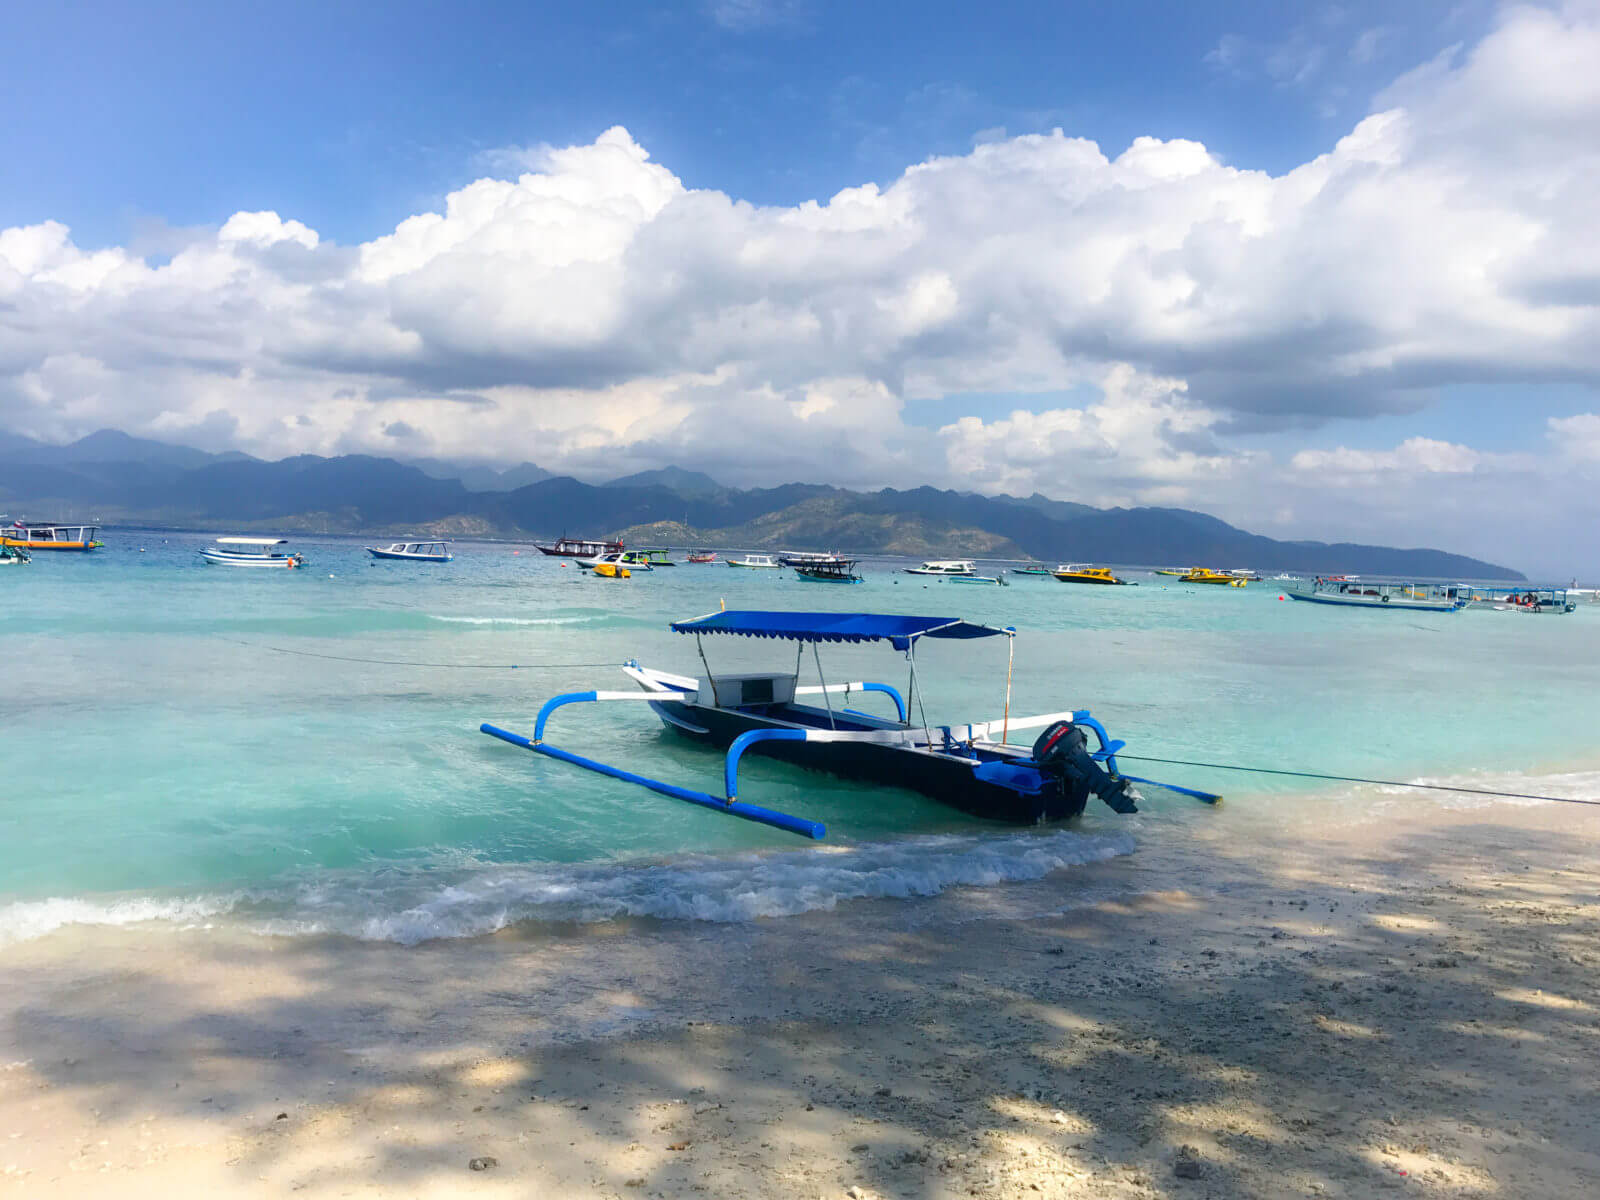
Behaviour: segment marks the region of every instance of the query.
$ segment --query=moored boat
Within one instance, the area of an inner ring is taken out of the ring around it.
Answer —
[[[1055,574],[1052,569],[1041,564],[1009,568],[1010,573],[1027,576],[1051,577]]]
[[[447,563],[453,560],[448,541],[407,541],[395,542],[384,548],[370,546],[365,548],[374,558],[384,560],[403,560],[436,563]]]
[[[667,548],[653,548],[651,549],[638,549],[625,552],[625,559],[630,565],[643,564],[652,567],[673,567],[677,565],[676,560],[671,559]]]
[[[622,552],[625,547],[620,541],[569,538],[564,534],[550,545],[535,542],[535,546],[543,555],[576,558],[597,558],[603,555]]]
[[[1248,581],[1228,573],[1205,568],[1195,567],[1181,577],[1180,582],[1241,587],[1247,586]]]
[[[783,565],[770,554],[748,553],[742,558],[729,558],[725,561],[731,567],[754,569],[781,569]]]
[[[652,568],[648,560],[629,551],[620,551],[589,558],[581,558],[574,560],[581,569],[598,571],[603,566],[622,568],[638,572],[650,572]]]
[[[596,563],[592,570],[592,575],[599,578],[616,579],[630,579],[632,572],[628,567],[622,565],[616,556],[610,556]]]
[[[823,560],[795,566],[796,575],[800,579],[815,582],[855,584],[863,583],[865,579],[854,571],[858,560],[838,558]]]
[[[481,731],[513,744],[705,808],[813,838],[826,836],[822,823],[740,801],[737,770],[743,753],[753,750],[799,766],[825,770],[850,779],[909,788],[980,818],[1026,824],[1077,817],[1094,794],[1119,813],[1136,812],[1138,796],[1129,784],[1142,781],[1120,773],[1114,756],[1122,747],[1086,709],[1019,718],[1010,716],[1011,666],[1015,631],[952,618],[870,614],[725,611],[670,624],[671,631],[693,636],[707,675],[696,678],[628,663],[622,669],[641,691],[587,691],[554,696],[539,709],[531,739],[484,722]],[[560,708],[577,702],[645,702],[672,733],[725,749],[724,796],[678,786],[558,748],[544,741],[549,718]],[[1003,716],[989,721],[934,726],[910,720],[914,705],[921,712],[914,653],[922,639],[979,639],[1004,636],[1008,646]],[[712,634],[783,640],[812,649],[820,683],[801,687],[797,668],[741,674],[713,673],[705,657],[703,638]],[[829,683],[822,676],[820,644],[885,642],[912,662],[907,695],[886,683],[858,682]],[[852,693],[885,695],[894,705],[894,716],[875,717],[856,708],[835,707],[834,696],[847,703]],[[1031,745],[1009,743],[1011,730],[1045,729]],[[1214,803],[1215,795],[1177,789]]]
[[[18,520],[0,531],[0,545],[27,550],[86,552],[101,548],[104,544],[97,540],[98,525],[69,525],[49,523],[29,523]]]
[[[6,545],[0,545],[0,566],[25,565],[31,562],[31,558],[28,552],[23,548]]]
[[[1003,577],[997,576],[988,576],[975,574],[959,574],[949,576],[949,582],[957,584],[1000,586],[1009,586]]]
[[[1302,583],[1285,589],[1285,594],[1294,600],[1338,607],[1357,607],[1392,610],[1457,612],[1468,603],[1462,590],[1450,585],[1423,585],[1408,583],[1368,583],[1344,580],[1330,580],[1317,577],[1308,584]]]
[[[198,553],[207,564],[251,568],[294,568],[303,566],[305,559],[297,553],[279,552],[276,547],[287,545],[287,539],[255,537],[218,537],[214,547],[202,548]]]
[[[1115,576],[1109,568],[1091,566],[1083,564],[1061,564],[1053,573],[1054,577],[1061,582],[1097,585],[1126,585],[1126,581]]]
[[[922,563],[919,567],[902,569],[905,574],[926,576],[959,576],[972,575],[977,572],[974,560],[929,560]]]
[[[687,561],[691,564],[701,565],[714,563],[718,557],[714,552],[706,551],[698,551],[687,554]]]

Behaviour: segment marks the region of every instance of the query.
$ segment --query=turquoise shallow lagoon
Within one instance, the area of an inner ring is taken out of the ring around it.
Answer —
[[[685,565],[612,584],[521,546],[460,544],[452,565],[372,562],[357,539],[304,538],[305,571],[241,571],[202,565],[203,535],[111,530],[98,554],[45,556],[0,578],[8,628],[0,681],[6,752],[0,795],[0,943],[37,936],[68,922],[229,922],[276,934],[333,932],[398,941],[481,934],[521,921],[583,921],[625,916],[737,921],[830,907],[856,898],[927,895],[954,886],[991,886],[1164,845],[1382,819],[1405,808],[1483,804],[1479,797],[1125,762],[1126,770],[1227,794],[1220,810],[1153,789],[1139,817],[1120,818],[1096,802],[1076,825],[1027,831],[983,825],[920,798],[748,760],[745,797],[827,822],[830,840],[815,846],[546,760],[479,734],[480,721],[529,732],[540,701],[559,691],[629,686],[615,666],[626,659],[697,674],[693,642],[667,632],[667,621],[727,607],[850,608],[960,616],[1019,628],[1014,713],[1090,707],[1136,754],[1600,798],[1600,606],[1555,619],[1483,610],[1450,615],[1332,610],[1280,600],[1272,582],[1241,589],[1188,587],[1143,574],[1138,588],[1098,589],[1018,576],[1003,590],[898,575],[899,562],[868,560],[866,586],[830,589],[780,573]],[[715,789],[721,758],[670,738],[642,706],[566,709],[551,726],[553,742],[675,781]],[[997,642],[928,644],[918,660],[934,723],[1000,716],[1005,648]],[[905,662],[885,647],[832,647],[821,656],[829,678],[905,680]],[[706,645],[717,669],[759,669],[786,657],[778,643],[712,638]]]

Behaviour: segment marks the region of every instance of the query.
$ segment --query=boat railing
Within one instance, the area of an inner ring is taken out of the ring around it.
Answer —
[[[802,686],[794,689],[796,695],[843,694],[847,696],[852,692],[878,692],[891,696],[896,706],[899,720],[903,723],[908,720],[908,710],[905,700],[899,691],[891,685],[871,682],[848,682],[835,684]]]

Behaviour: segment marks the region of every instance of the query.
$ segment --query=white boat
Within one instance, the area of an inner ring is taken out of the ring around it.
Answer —
[[[622,568],[632,572],[650,572],[652,568],[647,559],[636,556],[636,552],[621,551],[595,556],[578,558],[574,560],[579,567],[586,570],[593,570],[601,564],[608,564],[614,568]]]
[[[287,544],[287,539],[250,537],[217,537],[215,546],[201,549],[198,553],[207,564],[242,567],[296,568],[304,565],[304,559],[300,554],[278,552],[273,548]]]
[[[1246,568],[1238,568],[1230,570],[1229,574],[1237,578],[1243,579],[1250,582],[1259,582],[1263,578],[1260,573],[1252,569]]]
[[[13,547],[0,545],[0,566],[19,565],[28,564],[31,560],[30,556],[26,550],[19,547]]]
[[[393,559],[440,563],[447,563],[453,560],[448,541],[411,541],[394,543],[385,548],[367,547],[368,552],[376,559]]]
[[[1285,589],[1285,594],[1294,600],[1334,606],[1417,611],[1458,612],[1467,602],[1465,591],[1456,585],[1429,585],[1406,583],[1365,583],[1353,579],[1331,580],[1318,577],[1309,584],[1302,582]]]
[[[971,560],[931,560],[923,562],[921,566],[916,568],[902,568],[903,572],[914,575],[953,576],[966,576],[975,574],[975,562]]]
[[[726,560],[730,567],[737,567],[757,569],[781,569],[783,565],[771,555],[751,553],[746,555],[742,558],[730,558]]]

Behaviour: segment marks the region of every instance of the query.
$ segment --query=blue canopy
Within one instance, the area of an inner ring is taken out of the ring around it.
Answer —
[[[736,610],[719,612],[670,624],[671,631],[688,634],[718,633],[806,642],[862,642],[888,640],[895,649],[905,650],[920,637],[965,639],[1014,634],[1013,630],[969,623],[957,618],[830,612],[787,612]]]

